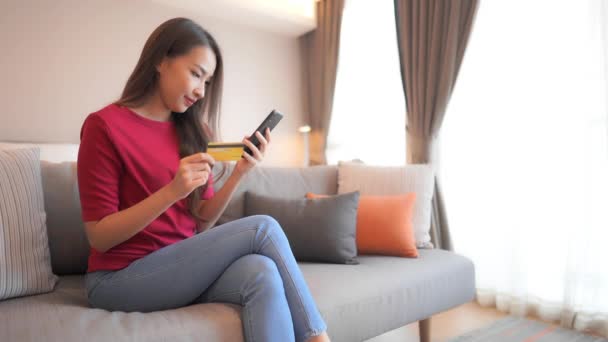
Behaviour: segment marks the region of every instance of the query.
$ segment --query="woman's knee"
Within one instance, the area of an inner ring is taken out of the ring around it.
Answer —
[[[278,271],[276,264],[272,259],[266,256],[258,254],[249,254],[239,258],[238,262],[243,270],[245,270],[249,273],[254,274],[272,274]]]
[[[268,257],[257,254],[249,254],[239,259],[238,262],[242,268],[247,274],[247,277],[250,283],[263,285],[261,288],[282,288],[283,286],[279,271],[275,262]]]
[[[250,217],[256,221],[256,225],[258,229],[266,231],[270,235],[277,235],[284,236],[284,232],[281,227],[279,223],[276,219],[271,216],[267,215],[255,215]]]
[[[277,222],[276,219],[269,215],[259,214],[261,215],[255,215],[249,216],[249,220],[250,219],[255,221],[257,225],[264,226],[279,226],[278,220]]]

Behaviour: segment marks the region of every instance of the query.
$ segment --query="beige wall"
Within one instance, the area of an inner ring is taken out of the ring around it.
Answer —
[[[225,78],[224,103],[221,129],[224,141],[238,141],[251,132],[270,110],[275,108],[285,113],[286,117],[273,134],[272,146],[264,165],[298,166],[302,163],[302,146],[296,128],[304,123],[302,108],[300,60],[296,38],[242,26],[207,16],[169,7],[150,1],[99,0],[95,1],[60,0],[52,1],[41,0],[27,1],[3,0],[0,5],[0,40],[2,47],[0,54],[0,99],[3,106],[0,116],[0,141],[78,143],[80,127],[85,117],[118,97],[134,65],[149,34],[162,22],[175,16],[184,16],[194,19],[214,35],[223,50],[225,62]]]

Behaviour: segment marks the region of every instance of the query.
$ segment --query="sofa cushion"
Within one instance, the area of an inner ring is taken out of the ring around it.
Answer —
[[[285,233],[296,260],[348,264],[356,264],[357,248],[356,244],[357,212],[359,201],[359,193],[355,192],[324,198],[312,199],[302,198],[288,199],[245,192],[245,212],[246,216],[255,215],[268,215],[276,219]]]
[[[84,276],[62,276],[54,292],[42,295],[11,299],[0,303],[0,340],[5,341],[84,341],[177,341],[243,341],[239,307],[225,304],[197,304],[177,309],[150,313],[138,313],[110,312],[100,309],[89,308],[84,287]]]
[[[328,332],[333,342],[341,342],[362,341],[468,302],[474,299],[474,267],[470,260],[462,256],[444,250],[421,249],[417,259],[380,256],[358,256],[359,265],[353,266],[326,264],[300,263],[301,267],[314,298],[328,326]]]
[[[0,300],[52,291],[57,281],[58,277],[52,273],[46,225],[46,215],[44,205],[43,189],[40,173],[40,151],[38,147],[20,149],[0,150]]]

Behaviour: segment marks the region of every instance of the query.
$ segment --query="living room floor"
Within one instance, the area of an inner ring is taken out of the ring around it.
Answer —
[[[474,302],[471,302],[432,317],[431,324],[431,342],[445,342],[452,338],[462,334],[485,326],[508,315],[493,308],[485,308]],[[418,323],[416,322],[366,341],[367,342],[419,342]]]

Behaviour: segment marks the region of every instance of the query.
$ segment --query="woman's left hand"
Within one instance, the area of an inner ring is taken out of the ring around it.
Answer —
[[[243,143],[253,152],[253,156],[244,151],[243,156],[237,163],[235,167],[234,172],[238,172],[239,174],[244,175],[247,173],[263,160],[267,147],[270,142],[271,138],[270,133],[270,129],[266,127],[265,138],[261,133],[257,131],[255,133],[260,144],[259,150],[248,138],[248,136],[243,139]]]

